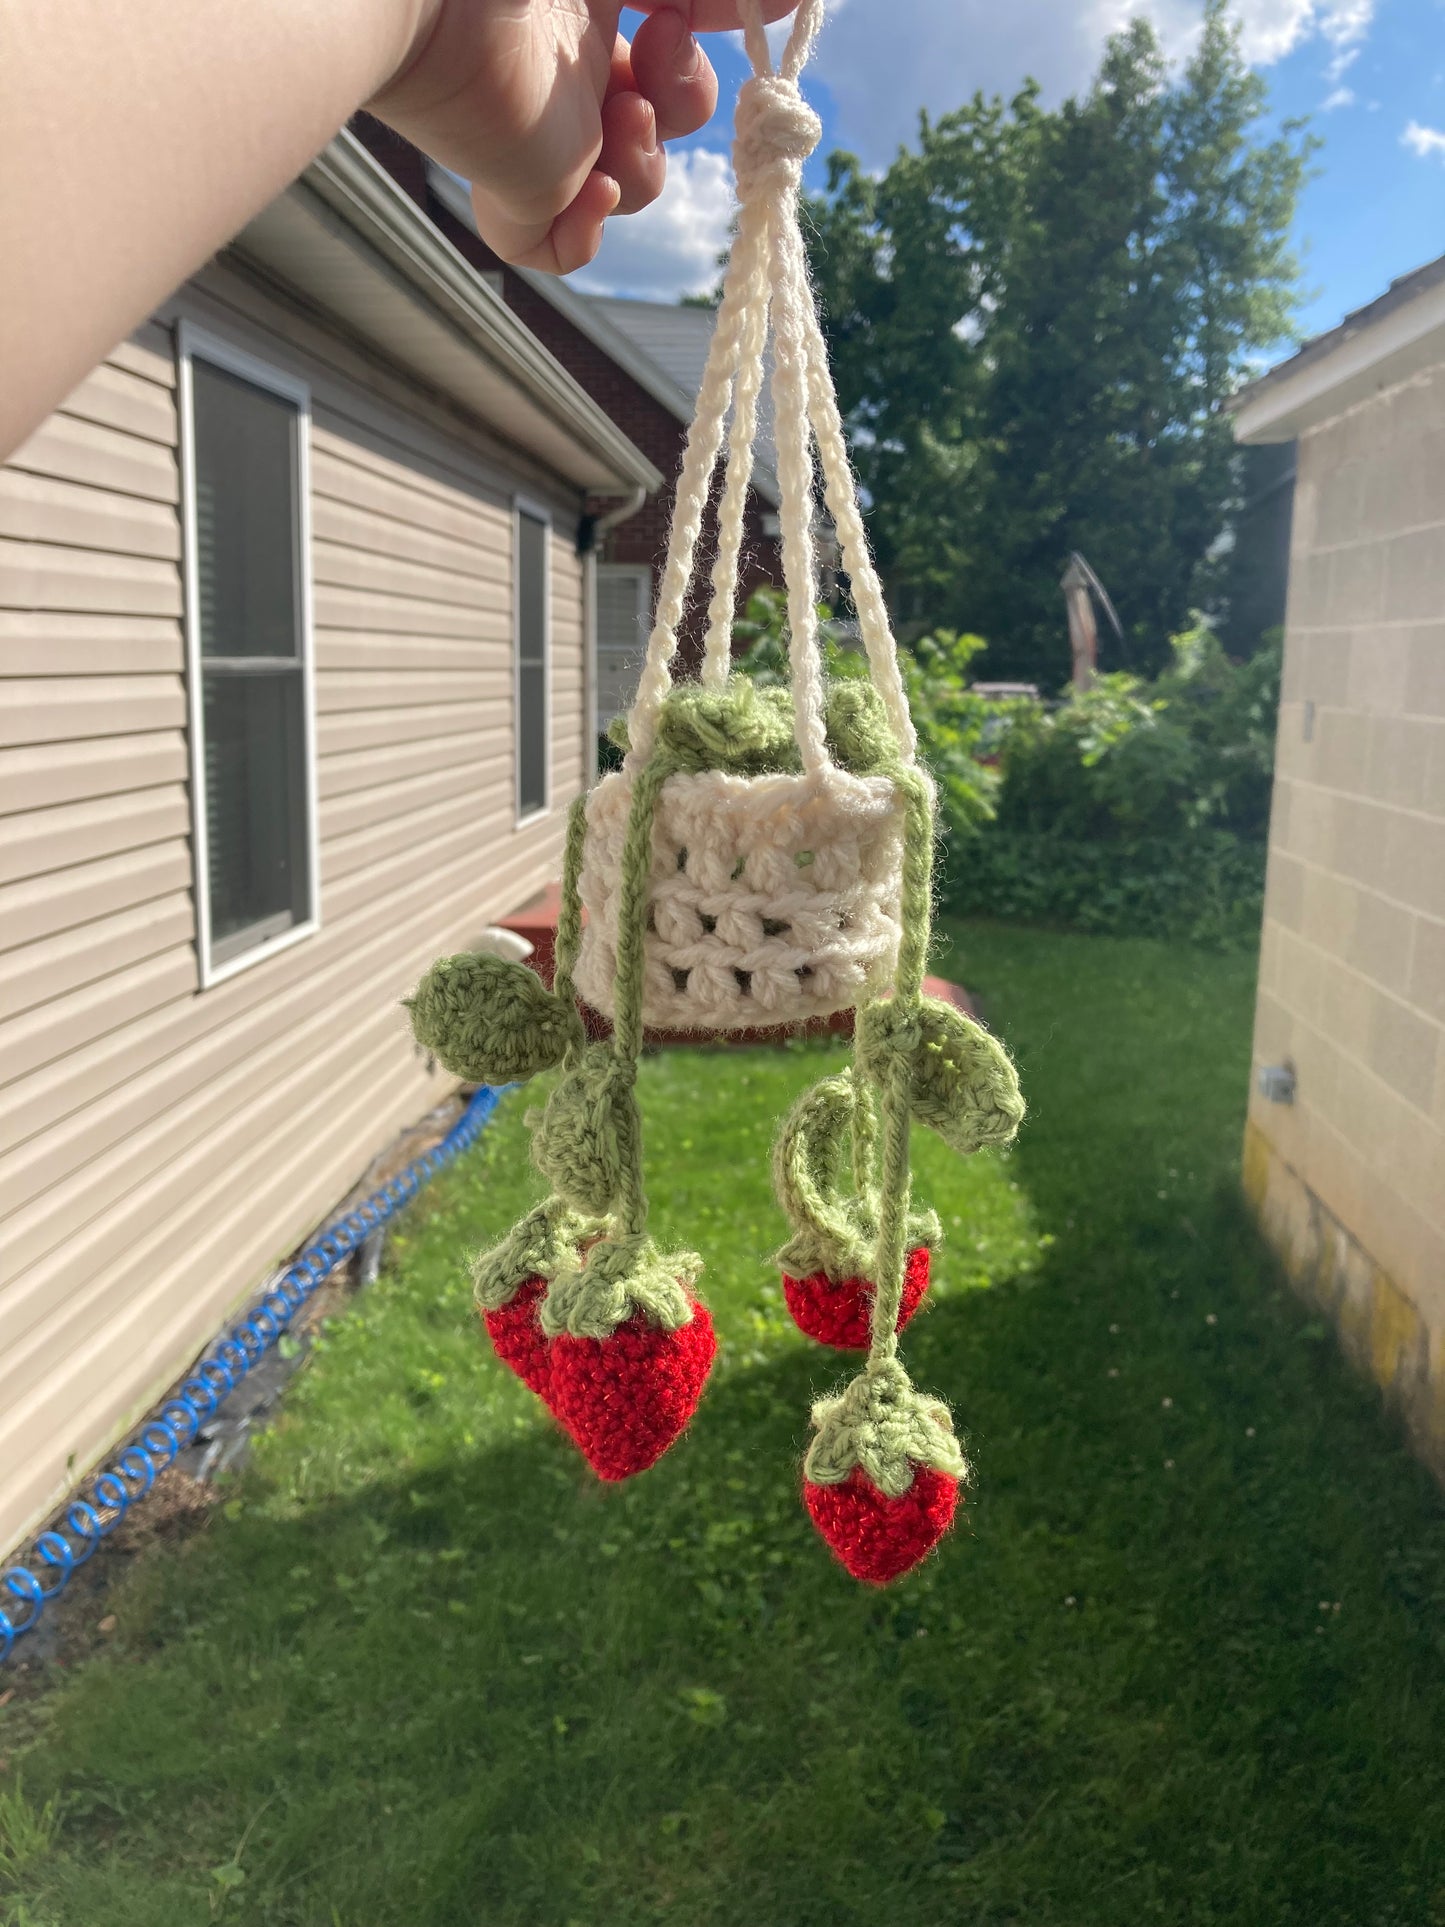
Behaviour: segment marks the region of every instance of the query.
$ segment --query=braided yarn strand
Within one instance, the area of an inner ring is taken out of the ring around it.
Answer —
[[[684,608],[713,471],[722,444],[723,428],[749,310],[758,298],[768,213],[760,202],[742,206],[708,356],[676,488],[667,557],[645,661],[630,716],[630,747],[624,767],[640,767],[650,753],[659,710],[671,684],[670,665],[677,646],[677,630]]]

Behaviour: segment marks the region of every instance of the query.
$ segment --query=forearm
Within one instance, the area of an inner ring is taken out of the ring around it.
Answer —
[[[104,353],[297,174],[361,103],[375,94],[406,60],[430,16],[433,0],[122,0],[0,0],[0,459],[7,455]]]

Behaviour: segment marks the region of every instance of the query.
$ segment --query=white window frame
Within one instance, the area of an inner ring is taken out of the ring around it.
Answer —
[[[208,989],[315,934],[321,928],[311,539],[310,460],[311,395],[309,385],[187,320],[181,320],[176,334],[183,559],[182,566],[196,937],[201,990]],[[295,578],[297,583],[303,720],[305,839],[308,869],[307,910],[302,920],[219,962],[213,960],[210,924],[208,834],[205,809],[204,732],[195,461],[193,363],[197,358],[290,401],[297,409],[296,460]]]
[[[523,495],[513,495],[512,506],[512,744],[514,824],[517,830],[540,820],[551,813],[553,794],[553,651],[551,578],[553,518],[549,507]],[[521,596],[520,591],[521,545],[520,523],[524,515],[543,525],[542,625],[543,629],[543,803],[523,810],[521,799]]]
[[[596,568],[596,582],[598,589],[604,574],[610,578],[629,577],[637,583],[640,591],[638,601],[641,617],[639,628],[640,647],[639,656],[639,677],[645,662],[654,593],[654,572],[650,563],[612,562],[598,561]],[[594,757],[596,753],[596,742],[602,731],[600,720],[601,643],[600,628],[595,618],[597,666],[594,675],[594,701],[592,706],[591,729]]]

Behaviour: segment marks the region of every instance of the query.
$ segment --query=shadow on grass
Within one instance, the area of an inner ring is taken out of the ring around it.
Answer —
[[[64,1847],[35,1890],[57,1919],[152,1927],[204,1919],[217,1839],[249,1836],[219,1914],[256,1923],[714,1924],[851,1927],[865,1923],[1190,1921],[1427,1923],[1443,1916],[1440,1605],[1445,1604],[1445,1550],[1423,1481],[1379,1440],[1373,1417],[1277,1294],[1228,1287],[1261,1273],[1250,1226],[1221,1204],[1190,1234],[1120,1253],[1051,1254],[1031,1282],[949,1299],[918,1325],[910,1357],[921,1383],[948,1384],[971,1427],[980,1494],[944,1555],[886,1595],[859,1589],[826,1562],[796,1499],[803,1413],[826,1377],[809,1347],[717,1376],[691,1438],[635,1486],[600,1488],[518,1391],[515,1437],[282,1518],[246,1505],[228,1524],[223,1573],[203,1540],[139,1609],[120,1661],[91,1679]],[[245,1601],[216,1595],[243,1573]]]

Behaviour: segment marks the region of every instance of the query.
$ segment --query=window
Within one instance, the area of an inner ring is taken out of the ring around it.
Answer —
[[[206,986],[315,929],[316,917],[308,544],[306,527],[308,396],[305,386],[182,324],[180,346],[187,634],[198,938],[202,983]]]
[[[515,641],[516,653],[515,730],[518,816],[523,819],[547,809],[549,797],[548,710],[548,599],[547,576],[550,522],[543,512],[519,506],[516,518],[515,569]]]
[[[635,695],[646,650],[651,618],[652,572],[647,565],[599,564],[596,571],[597,701],[596,727],[600,735],[613,719],[628,710]]]

